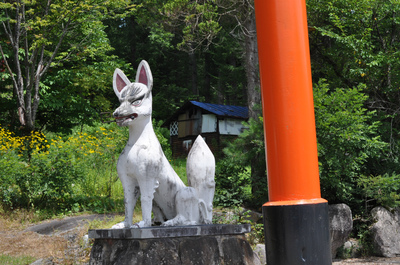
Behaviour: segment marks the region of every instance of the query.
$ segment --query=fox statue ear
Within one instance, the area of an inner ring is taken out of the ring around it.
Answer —
[[[153,83],[153,79],[152,74],[150,68],[148,64],[145,60],[142,60],[139,65],[137,70],[135,83],[141,83],[147,86],[150,91],[152,88]]]
[[[117,67],[114,72],[113,79],[113,87],[114,91],[118,98],[120,98],[120,93],[124,87],[130,84],[132,84],[131,83],[124,73],[119,69]]]

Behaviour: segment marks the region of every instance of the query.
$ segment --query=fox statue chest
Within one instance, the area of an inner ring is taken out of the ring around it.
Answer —
[[[157,179],[160,172],[160,168],[162,167],[162,156],[158,150],[157,145],[153,146],[149,143],[145,144],[143,143],[137,142],[133,144],[128,142],[120,156],[118,163],[118,167],[123,167],[123,171],[127,172],[127,175],[136,179],[139,181],[146,181],[146,176],[152,176],[153,179]]]

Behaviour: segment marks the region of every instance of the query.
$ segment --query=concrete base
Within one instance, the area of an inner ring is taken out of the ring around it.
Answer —
[[[89,238],[94,238],[95,240],[91,253],[90,264],[141,264],[145,265],[152,264],[180,264],[184,265],[199,264],[204,264],[208,265],[215,264],[260,264],[258,257],[252,250],[245,237],[245,233],[250,232],[250,225],[202,225],[200,226],[164,227],[156,227],[137,229],[117,229],[89,230]]]

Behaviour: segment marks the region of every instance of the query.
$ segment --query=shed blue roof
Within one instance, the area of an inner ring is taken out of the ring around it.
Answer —
[[[161,125],[164,127],[169,126],[171,122],[177,119],[178,115],[185,112],[189,107],[193,106],[193,105],[202,109],[206,112],[214,114],[220,117],[227,117],[240,119],[247,120],[248,118],[248,107],[239,106],[225,105],[218,104],[204,103],[196,101],[188,101],[178,110],[169,118]]]
[[[194,101],[190,101],[190,103],[203,109],[219,116],[232,117],[234,117],[244,119],[248,119],[248,108],[246,107],[241,106],[223,105],[217,104],[205,103]]]

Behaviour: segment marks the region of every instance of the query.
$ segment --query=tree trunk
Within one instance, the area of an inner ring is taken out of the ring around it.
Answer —
[[[245,22],[244,44],[245,46],[245,66],[247,81],[247,100],[249,111],[249,119],[259,119],[262,113],[261,108],[261,97],[260,86],[258,56],[257,37],[256,33],[255,14],[253,8],[249,8],[250,17]],[[261,167],[260,159],[266,159],[261,154],[257,154],[251,161],[251,183],[253,196],[257,196],[258,192],[262,189],[268,189],[260,185],[262,178],[265,178],[265,168]]]
[[[222,83],[222,77],[223,73],[221,69],[219,67],[218,71],[218,75],[217,92],[217,103],[220,104],[224,104],[225,102],[224,91],[225,93],[224,85]]]
[[[190,67],[191,77],[191,83],[192,93],[194,96],[198,96],[199,94],[197,80],[197,67],[196,56],[194,52],[195,51],[190,51],[189,54]]]
[[[260,106],[261,104],[260,84],[258,64],[258,57],[257,38],[256,31],[255,16],[254,9],[250,9],[251,11],[249,12],[251,16],[245,21],[245,31],[244,35],[245,55],[244,57],[247,82],[247,100],[249,111],[249,118],[258,119],[259,116],[261,116],[261,108],[256,106]]]
[[[205,67],[204,86],[204,91],[202,91],[206,102],[210,102],[212,98],[211,95],[211,73],[210,75],[212,61],[211,58],[211,56],[209,52],[205,52],[205,63],[204,69]]]

